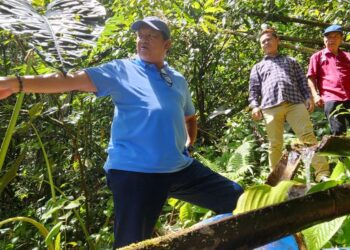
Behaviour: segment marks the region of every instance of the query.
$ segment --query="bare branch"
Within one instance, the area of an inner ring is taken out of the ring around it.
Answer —
[[[250,11],[246,14],[251,15],[252,15],[264,18],[267,20],[276,21],[287,22],[291,22],[309,25],[314,26],[316,26],[324,28],[330,26],[328,25],[332,25],[332,23],[327,23],[316,21],[307,20],[299,18],[295,18],[282,15],[273,14],[271,13],[267,13],[255,11]],[[342,26],[344,31],[350,31],[350,26]]]

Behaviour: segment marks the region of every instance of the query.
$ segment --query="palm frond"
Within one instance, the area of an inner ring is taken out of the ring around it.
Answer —
[[[24,37],[36,50],[41,57],[48,63],[53,66],[60,69],[64,72],[76,66],[79,61],[87,50],[93,46],[96,39],[99,35],[103,28],[104,19],[106,14],[105,8],[101,4],[95,0],[57,0],[50,2],[44,15],[39,14],[37,10],[26,0],[0,0],[0,28],[8,30],[14,34]]]

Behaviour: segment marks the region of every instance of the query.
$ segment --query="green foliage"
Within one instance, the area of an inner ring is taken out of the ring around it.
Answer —
[[[334,179],[339,181],[342,183],[344,183],[350,179],[350,159],[348,156],[347,158],[343,158],[343,160],[342,161],[338,160],[337,164],[334,169],[331,175],[331,179]]]
[[[8,169],[6,173],[0,178],[0,195],[10,182],[16,177],[19,166],[24,159],[25,156],[25,152],[22,152],[21,154],[16,160]]]
[[[333,240],[333,246],[346,247],[350,246],[350,237],[349,239],[350,231],[350,216],[348,216],[343,223],[342,227],[340,229],[334,237]]]
[[[48,230],[46,229],[44,225],[30,218],[24,217],[13,217],[15,218],[11,218],[1,221],[0,222],[0,228],[4,225],[11,222],[20,221],[26,222],[30,223],[37,228],[37,229],[41,234],[42,236],[46,238],[49,234]],[[47,245],[50,250],[54,250],[54,247],[51,241],[46,241]]]
[[[309,40],[305,43],[282,40],[282,44],[296,44],[296,49],[283,48],[282,52],[293,56],[306,68],[310,54],[300,49],[304,46],[313,49],[322,48],[322,25],[312,25],[278,19],[278,15],[314,21],[346,24],[350,11],[348,1],[313,1],[247,1],[243,0],[231,1],[200,0],[196,1],[144,0],[101,0],[107,11],[108,18],[104,30],[95,47],[81,58],[74,57],[81,67],[99,64],[116,58],[129,57],[135,54],[134,36],[129,27],[134,20],[149,15],[157,15],[168,21],[172,31],[173,45],[167,59],[169,64],[183,73],[188,81],[199,119],[200,133],[196,152],[194,156],[215,170],[247,187],[264,183],[269,172],[267,157],[267,143],[263,123],[257,123],[251,120],[247,107],[248,79],[251,67],[263,57],[256,39],[262,24],[268,23],[278,29],[281,35]],[[113,207],[110,193],[106,187],[105,177],[102,166],[106,156],[113,105],[109,98],[99,98],[83,93],[66,93],[61,95],[26,95],[15,126],[11,125],[12,137],[8,144],[0,174],[0,187],[2,191],[0,199],[0,220],[24,215],[38,220],[53,232],[52,241],[56,249],[75,248],[87,249],[93,240],[97,249],[109,249],[113,240],[112,225]],[[38,55],[34,55],[34,62],[28,71],[23,59],[29,44],[8,32],[1,31],[0,62],[0,75],[51,73],[54,69],[45,65]],[[157,233],[162,234],[191,225],[213,214],[209,211],[183,202],[167,203],[157,225]],[[13,227],[0,229],[0,249],[26,249],[43,248],[45,244],[43,237],[32,227],[24,223],[16,223]],[[16,96],[0,102],[0,137],[4,138],[16,101]],[[316,134],[320,137],[330,132],[322,110],[317,110],[312,116]],[[346,220],[328,245],[348,245],[349,219]],[[332,180],[342,183],[349,181],[349,164],[337,163],[332,174]],[[262,191],[255,190],[262,200],[272,202],[284,197],[284,187],[274,193],[275,200],[264,195],[272,191],[260,185]],[[36,0],[32,3],[42,16],[51,1]],[[232,111],[210,119],[210,114],[219,108]],[[54,203],[50,190],[53,186],[61,191]],[[52,212],[58,212],[58,221],[63,224],[54,228]],[[54,185],[48,185],[48,166],[51,166]],[[295,139],[289,132],[285,138],[286,144]],[[16,162],[24,152],[26,156],[22,162]],[[321,184],[327,187],[335,182]],[[253,11],[266,13],[259,16]],[[331,159],[332,164],[338,160]],[[337,229],[331,226],[332,232]]]
[[[205,219],[211,216],[214,213],[207,209],[182,201],[172,198],[168,199],[168,204],[173,215],[170,219],[176,220],[176,222],[170,220],[166,221],[163,221],[163,224],[170,224],[168,225],[174,224],[170,227],[174,228],[182,227],[186,228],[191,226],[197,222],[201,220]],[[157,226],[160,227],[160,225]]]
[[[226,169],[228,170],[226,171],[237,173],[235,174],[239,175],[247,171],[250,171],[252,175],[253,173],[253,168],[252,170],[253,165],[251,164],[253,161],[254,146],[255,142],[253,141],[243,141],[243,142],[234,152],[228,161]],[[244,168],[241,167],[244,166]]]

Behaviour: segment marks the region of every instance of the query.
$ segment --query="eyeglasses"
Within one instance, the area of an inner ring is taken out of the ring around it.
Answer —
[[[172,87],[173,83],[172,79],[171,78],[167,72],[164,68],[161,68],[160,70],[160,74],[163,80],[165,80],[168,86],[171,87]]]

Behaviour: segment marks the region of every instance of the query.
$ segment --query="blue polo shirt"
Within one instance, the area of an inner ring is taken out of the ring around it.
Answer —
[[[128,59],[114,60],[101,66],[84,69],[97,89],[96,96],[110,96],[115,106],[113,120],[111,128],[111,136],[108,148],[108,157],[104,167],[106,172],[110,169],[149,173],[169,173],[179,171],[192,163],[192,158],[183,154],[187,137],[187,131],[185,125],[185,116],[193,115],[195,111],[185,78],[165,63],[165,69],[173,82],[171,88],[161,76],[155,65],[144,62],[139,58],[135,59]]]

